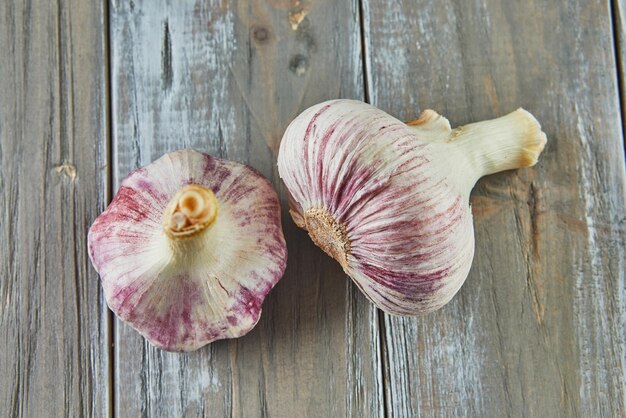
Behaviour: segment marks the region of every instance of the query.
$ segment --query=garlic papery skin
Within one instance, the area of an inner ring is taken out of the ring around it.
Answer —
[[[306,110],[289,125],[281,142],[278,159],[279,173],[290,194],[290,212],[296,224],[306,229],[314,242],[342,265],[344,270],[375,305],[388,313],[415,316],[441,308],[457,293],[469,273],[474,253],[474,234],[469,199],[471,189],[480,177],[495,172],[534,165],[547,142],[539,124],[531,114],[521,109],[498,119],[466,125],[453,130],[447,119],[428,109],[416,120],[405,123],[366,103],[349,100],[333,100],[316,105]]]
[[[243,164],[215,158],[193,150],[182,150],[169,153],[154,162],[131,173],[123,182],[112,202],[90,227],[88,238],[89,252],[93,265],[100,275],[107,304],[115,314],[145,336],[150,343],[169,351],[191,351],[218,339],[239,337],[250,331],[260,319],[261,305],[267,294],[283,275],[286,264],[287,250],[281,227],[279,200],[271,185],[263,176]]]

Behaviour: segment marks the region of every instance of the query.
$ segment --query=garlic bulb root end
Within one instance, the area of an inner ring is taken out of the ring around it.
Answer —
[[[304,217],[305,227],[314,243],[329,255],[338,261],[345,270],[348,266],[347,258],[350,252],[350,243],[345,225],[339,223],[325,208],[313,208],[306,211]]]

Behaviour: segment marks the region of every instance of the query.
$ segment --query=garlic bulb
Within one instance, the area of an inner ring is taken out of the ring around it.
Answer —
[[[182,150],[167,154],[154,162],[131,173],[123,182],[113,201],[91,226],[88,237],[89,253],[93,264],[100,275],[108,306],[119,317],[143,334],[153,344],[168,351],[190,351],[218,339],[239,337],[251,330],[259,320],[263,299],[281,277],[285,269],[287,252],[281,226],[279,201],[270,183],[261,175],[245,165],[215,158],[193,150]]]
[[[296,224],[307,230],[314,243],[339,262],[345,271],[372,302],[385,312],[401,315],[416,315],[436,310],[451,300],[468,275],[474,252],[474,238],[469,198],[472,187],[481,176],[505,170],[534,165],[547,139],[532,114],[521,109],[497,119],[468,125],[452,130],[448,121],[432,110],[424,111],[419,119],[406,124],[368,104],[349,100],[336,100],[322,103],[307,109],[291,123],[283,136],[278,157],[279,173],[291,195],[290,212]]]

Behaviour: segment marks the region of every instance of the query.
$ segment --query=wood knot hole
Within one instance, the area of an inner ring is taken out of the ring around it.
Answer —
[[[265,44],[269,42],[271,38],[271,33],[270,29],[264,26],[259,25],[255,25],[251,27],[251,36],[254,41],[258,44]]]
[[[290,71],[296,75],[296,76],[300,77],[304,76],[308,69],[309,65],[308,58],[301,54],[297,54],[290,59],[289,66]]]

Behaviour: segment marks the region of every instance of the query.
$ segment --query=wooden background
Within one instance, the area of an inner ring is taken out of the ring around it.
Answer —
[[[545,416],[626,417],[626,224],[623,131],[626,52],[626,1],[548,0],[239,0],[109,0],[2,0],[0,10],[0,416],[224,417]],[[454,125],[495,117],[523,106],[538,117],[549,139],[538,166],[481,179],[472,196],[477,245],[472,272],[458,296],[442,310],[418,319],[391,317],[373,308],[344,275],[338,265],[316,248],[286,215],[286,195],[276,171],[276,151],[284,128],[301,110],[320,101],[337,97],[363,99],[407,121],[429,107],[447,116]],[[190,354],[169,354],[152,347],[109,313],[86,251],[86,231],[128,172],[168,151],[191,146],[218,156],[245,162],[263,172],[280,190],[290,257],[286,274],[265,302],[261,321],[251,333],[239,340],[219,341]]]

